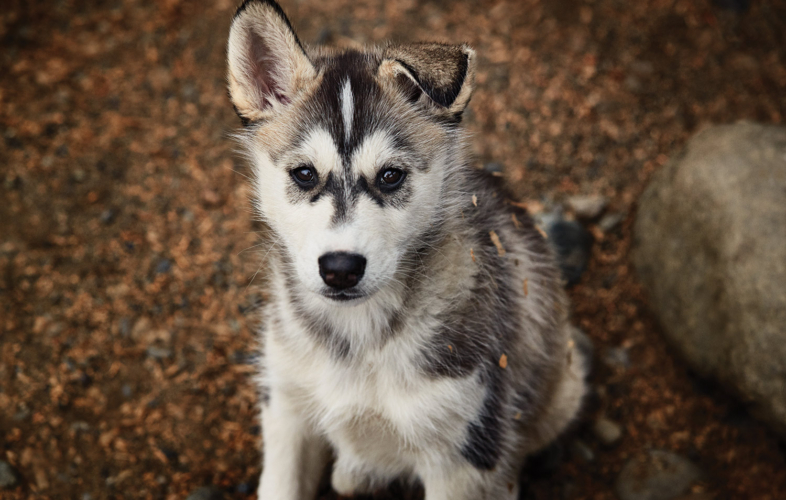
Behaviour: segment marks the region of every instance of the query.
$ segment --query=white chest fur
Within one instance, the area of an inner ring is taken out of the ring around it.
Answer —
[[[405,328],[379,348],[369,349],[351,358],[338,359],[312,338],[313,333],[301,327],[286,305],[281,304],[282,323],[288,325],[287,332],[266,331],[266,384],[280,394],[286,394],[310,420],[316,432],[328,438],[340,453],[351,454],[389,469],[393,460],[403,469],[413,467],[423,449],[434,451],[456,446],[463,441],[467,423],[476,415],[485,395],[476,375],[463,378],[433,378],[422,373],[416,365],[417,345],[411,338],[423,336]]]

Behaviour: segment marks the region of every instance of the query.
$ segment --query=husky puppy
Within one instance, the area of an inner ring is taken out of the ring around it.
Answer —
[[[337,51],[307,48],[300,42],[281,8],[271,0],[246,0],[235,14],[228,41],[228,81],[231,100],[245,127],[240,138],[251,163],[256,210],[268,228],[267,279],[270,300],[264,305],[263,352],[261,371],[264,464],[258,493],[261,500],[308,500],[314,498],[323,469],[333,455],[332,486],[341,495],[369,492],[399,477],[422,482],[427,500],[496,500],[517,498],[517,476],[526,456],[550,443],[575,418],[584,390],[584,358],[571,347],[566,301],[551,252],[529,217],[507,205],[489,180],[469,164],[468,140],[459,123],[473,91],[477,55],[469,46],[429,43]]]

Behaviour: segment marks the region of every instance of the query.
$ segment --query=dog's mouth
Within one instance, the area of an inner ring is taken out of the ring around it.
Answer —
[[[360,299],[367,297],[367,295],[357,290],[343,290],[339,291],[330,290],[326,291],[323,291],[322,294],[325,297],[338,302],[347,302]]]

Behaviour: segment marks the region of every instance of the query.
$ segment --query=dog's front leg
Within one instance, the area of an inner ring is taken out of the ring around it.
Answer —
[[[419,473],[425,489],[425,500],[516,500],[518,492],[518,485],[514,483],[509,484],[503,480],[499,473],[494,471],[481,471],[465,462],[449,461],[431,464]]]
[[[285,395],[279,392],[271,392],[270,400],[262,411],[263,459],[263,469],[258,492],[258,500],[311,500],[315,497],[319,481],[329,457],[329,450],[324,440],[315,434],[293,405],[287,399]]]

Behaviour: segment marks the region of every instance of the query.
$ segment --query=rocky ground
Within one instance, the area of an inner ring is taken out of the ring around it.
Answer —
[[[252,498],[259,471],[259,433],[251,375],[254,356],[254,308],[267,298],[253,286],[264,274],[248,202],[244,163],[235,152],[230,133],[239,126],[223,86],[225,41],[234,1],[127,0],[35,2],[8,0],[0,13],[0,372],[0,489],[1,498],[219,498]],[[594,237],[587,268],[571,289],[574,322],[591,338],[596,354],[593,387],[582,421],[561,445],[529,466],[523,497],[530,499],[615,499],[645,485],[661,492],[679,483],[688,491],[691,499],[779,499],[786,493],[786,449],[726,393],[691,373],[665,342],[633,273],[629,253],[635,204],[647,181],[702,125],[746,119],[779,125],[786,119],[786,5],[781,1],[724,1],[713,4],[702,0],[588,0],[464,2],[395,0],[296,2],[283,2],[304,40],[344,45],[395,40],[432,39],[470,42],[479,52],[478,89],[467,116],[479,167],[501,171],[516,197],[533,211],[548,214],[564,204],[566,217],[585,214],[582,224]],[[579,195],[606,198],[593,216]],[[376,498],[417,498],[418,492],[381,492]]]

